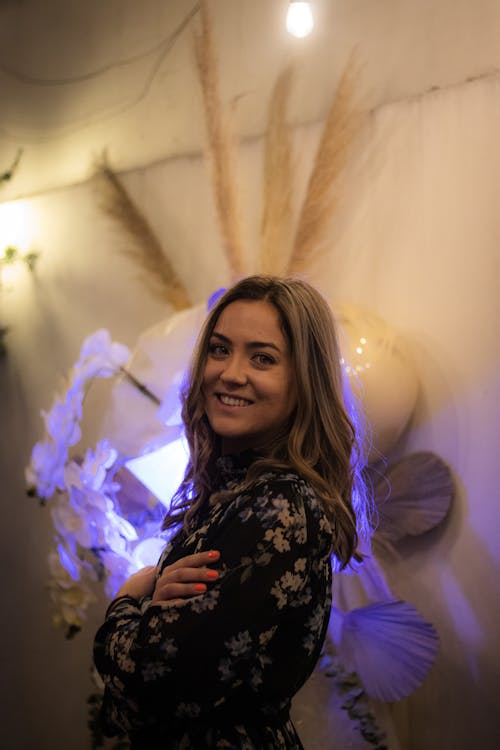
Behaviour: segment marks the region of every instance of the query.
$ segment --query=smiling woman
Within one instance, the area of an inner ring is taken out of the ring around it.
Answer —
[[[363,451],[344,399],[342,374],[334,324],[328,305],[314,289],[300,280],[250,276],[228,290],[211,311],[199,338],[184,396],[183,417],[191,458],[164,525],[178,528],[155,568],[146,568],[126,581],[112,602],[95,641],[95,660],[106,686],[103,716],[108,733],[128,732],[134,748],[232,748],[298,750],[302,745],[289,716],[290,700],[312,672],[324,641],[331,605],[331,558],[337,567],[346,566],[356,549],[359,529],[367,529],[367,501],[361,477]]]
[[[296,402],[288,344],[282,332],[277,311],[268,301],[235,301],[224,309],[211,336],[207,359],[204,372],[203,389],[206,415],[212,429],[222,440],[221,449],[223,453],[238,452],[250,448],[262,448],[272,440],[289,420]]]

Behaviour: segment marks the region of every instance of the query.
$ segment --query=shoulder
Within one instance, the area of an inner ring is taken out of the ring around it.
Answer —
[[[293,505],[298,508],[302,508],[307,512],[319,517],[325,515],[323,505],[317,493],[311,483],[304,479],[292,470],[272,470],[264,473],[257,478],[252,484],[249,490],[252,495],[262,495],[272,498],[278,496],[285,498]]]
[[[292,470],[277,469],[264,472],[251,483],[242,494],[234,498],[234,507],[240,509],[240,519],[254,517],[267,527],[274,525],[289,527],[302,527],[310,538],[322,538],[326,544],[331,544],[332,530],[324,509],[323,504],[312,485]]]

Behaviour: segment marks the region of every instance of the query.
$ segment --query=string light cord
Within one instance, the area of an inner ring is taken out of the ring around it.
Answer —
[[[117,60],[81,75],[61,78],[42,78],[30,75],[17,70],[7,64],[0,62],[0,71],[22,83],[35,86],[46,87],[57,87],[86,82],[106,74],[115,69],[132,65],[153,55],[161,50],[165,54],[198,12],[201,4],[197,2],[173,32],[149,49],[127,58]],[[164,54],[159,58],[163,59]]]
[[[70,136],[86,128],[122,114],[138,105],[147,96],[166,57],[179,37],[199,10],[200,4],[196,3],[173,33],[147,53],[143,53],[139,56],[118,62],[74,79],[53,79],[51,84],[48,79],[39,79],[46,82],[35,84],[40,86],[55,85],[68,85],[74,83],[79,83],[104,74],[112,68],[130,64],[144,58],[160,49],[161,53],[154,62],[139,93],[131,100],[122,105],[102,109],[92,117],[84,118],[75,118],[71,124],[57,128],[51,128],[51,132],[40,136],[40,126],[32,130],[28,129],[23,132],[13,132],[4,127],[0,127],[0,132],[4,137],[16,142],[22,141],[30,143],[39,143],[48,142],[56,138]],[[11,119],[12,124],[22,128],[22,123],[16,122]],[[0,65],[0,71],[4,67]]]

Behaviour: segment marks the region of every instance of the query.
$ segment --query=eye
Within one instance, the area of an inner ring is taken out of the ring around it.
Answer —
[[[261,367],[266,367],[275,364],[274,358],[268,354],[264,353],[256,353],[253,357],[254,362]]]
[[[213,358],[220,359],[226,357],[229,353],[228,348],[222,344],[213,342],[209,344],[208,352]]]

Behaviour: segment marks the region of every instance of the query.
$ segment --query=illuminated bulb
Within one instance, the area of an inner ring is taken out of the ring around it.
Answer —
[[[291,0],[288,7],[286,26],[289,33],[299,38],[305,37],[312,31],[314,23],[310,3],[296,0]]]

